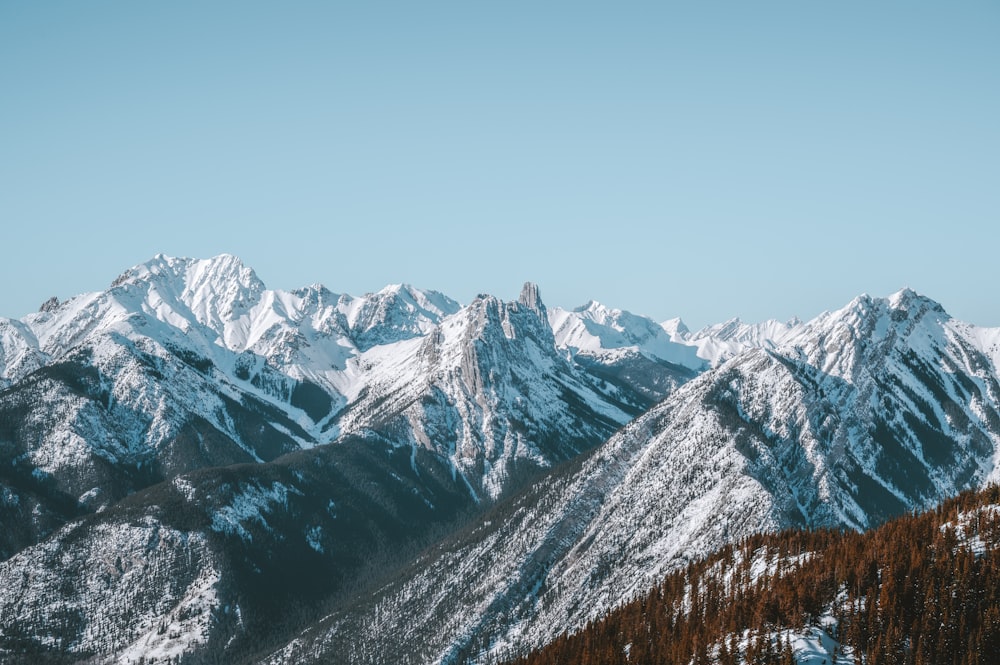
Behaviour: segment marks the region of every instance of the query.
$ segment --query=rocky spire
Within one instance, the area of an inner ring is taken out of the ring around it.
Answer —
[[[541,298],[538,286],[532,282],[525,282],[518,300],[520,304],[536,312],[543,321],[547,321],[547,314],[545,306]]]

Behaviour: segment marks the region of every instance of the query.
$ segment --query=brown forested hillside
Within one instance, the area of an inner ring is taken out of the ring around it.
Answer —
[[[753,537],[671,575],[658,587],[574,635],[562,637],[540,651],[512,660],[513,665],[680,664],[794,663],[805,656],[795,635],[828,633],[829,651],[813,654],[831,661],[910,665],[996,663],[1000,657],[1000,488],[994,486],[981,492],[964,494],[927,513],[899,518],[871,532],[793,531]]]

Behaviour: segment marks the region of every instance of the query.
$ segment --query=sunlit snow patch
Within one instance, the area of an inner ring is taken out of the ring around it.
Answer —
[[[159,622],[135,641],[118,656],[117,662],[123,664],[137,663],[141,657],[147,662],[158,662],[179,656],[197,646],[206,642],[212,625],[212,613],[219,606],[215,588],[220,578],[218,572],[210,568],[202,571],[198,578],[189,586],[185,595],[169,614],[161,618]]]
[[[265,513],[269,513],[274,505],[287,505],[288,494],[302,494],[297,489],[288,487],[275,481],[269,488],[252,485],[243,485],[239,493],[235,494],[230,504],[221,508],[213,515],[211,527],[216,532],[236,534],[245,540],[253,540],[251,535],[243,525],[252,520],[266,526]]]
[[[810,626],[800,630],[783,630],[770,633],[764,637],[771,642],[772,648],[778,653],[786,644],[791,647],[796,665],[855,665],[854,650],[850,647],[841,644],[831,635],[837,624],[829,613],[822,618],[819,626]],[[739,654],[738,663],[742,664],[746,663],[745,656],[752,642],[757,638],[746,631],[738,642]],[[717,645],[715,651],[717,656],[720,649]],[[725,641],[729,645],[729,638]]]
[[[957,540],[957,547],[969,550],[978,558],[996,546],[994,534],[991,538],[988,527],[993,525],[1000,514],[1000,505],[993,504],[980,507],[972,511],[964,511],[959,513],[957,523],[949,521],[939,526],[939,530],[943,533],[953,529]],[[981,520],[986,520],[985,525],[981,525]],[[987,540],[982,539],[986,531]]]

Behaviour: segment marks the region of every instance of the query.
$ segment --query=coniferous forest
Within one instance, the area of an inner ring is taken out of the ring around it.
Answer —
[[[658,587],[572,635],[564,635],[540,651],[513,659],[511,665],[622,664],[783,664],[796,662],[792,638],[811,630],[827,632],[837,644],[831,655],[837,663],[876,663],[880,665],[965,665],[996,663],[1000,653],[1000,488],[993,486],[980,492],[967,492],[929,512],[900,517],[868,533],[794,530],[752,537],[670,575]]]

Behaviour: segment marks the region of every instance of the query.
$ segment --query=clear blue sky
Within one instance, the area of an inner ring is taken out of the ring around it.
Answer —
[[[440,290],[466,303],[480,291],[513,299],[526,279],[537,281],[548,304],[572,307],[591,299],[661,319],[679,315],[696,327],[738,315],[747,320],[812,316],[865,292],[882,296],[907,285],[938,300],[955,316],[985,325],[1000,325],[1000,5],[996,2],[259,2],[88,2],[0,2],[0,316],[22,316],[48,298],[105,288],[120,271],[159,253],[204,257],[226,252],[242,256],[271,288],[293,288],[320,281],[335,291],[359,294],[397,281]]]

